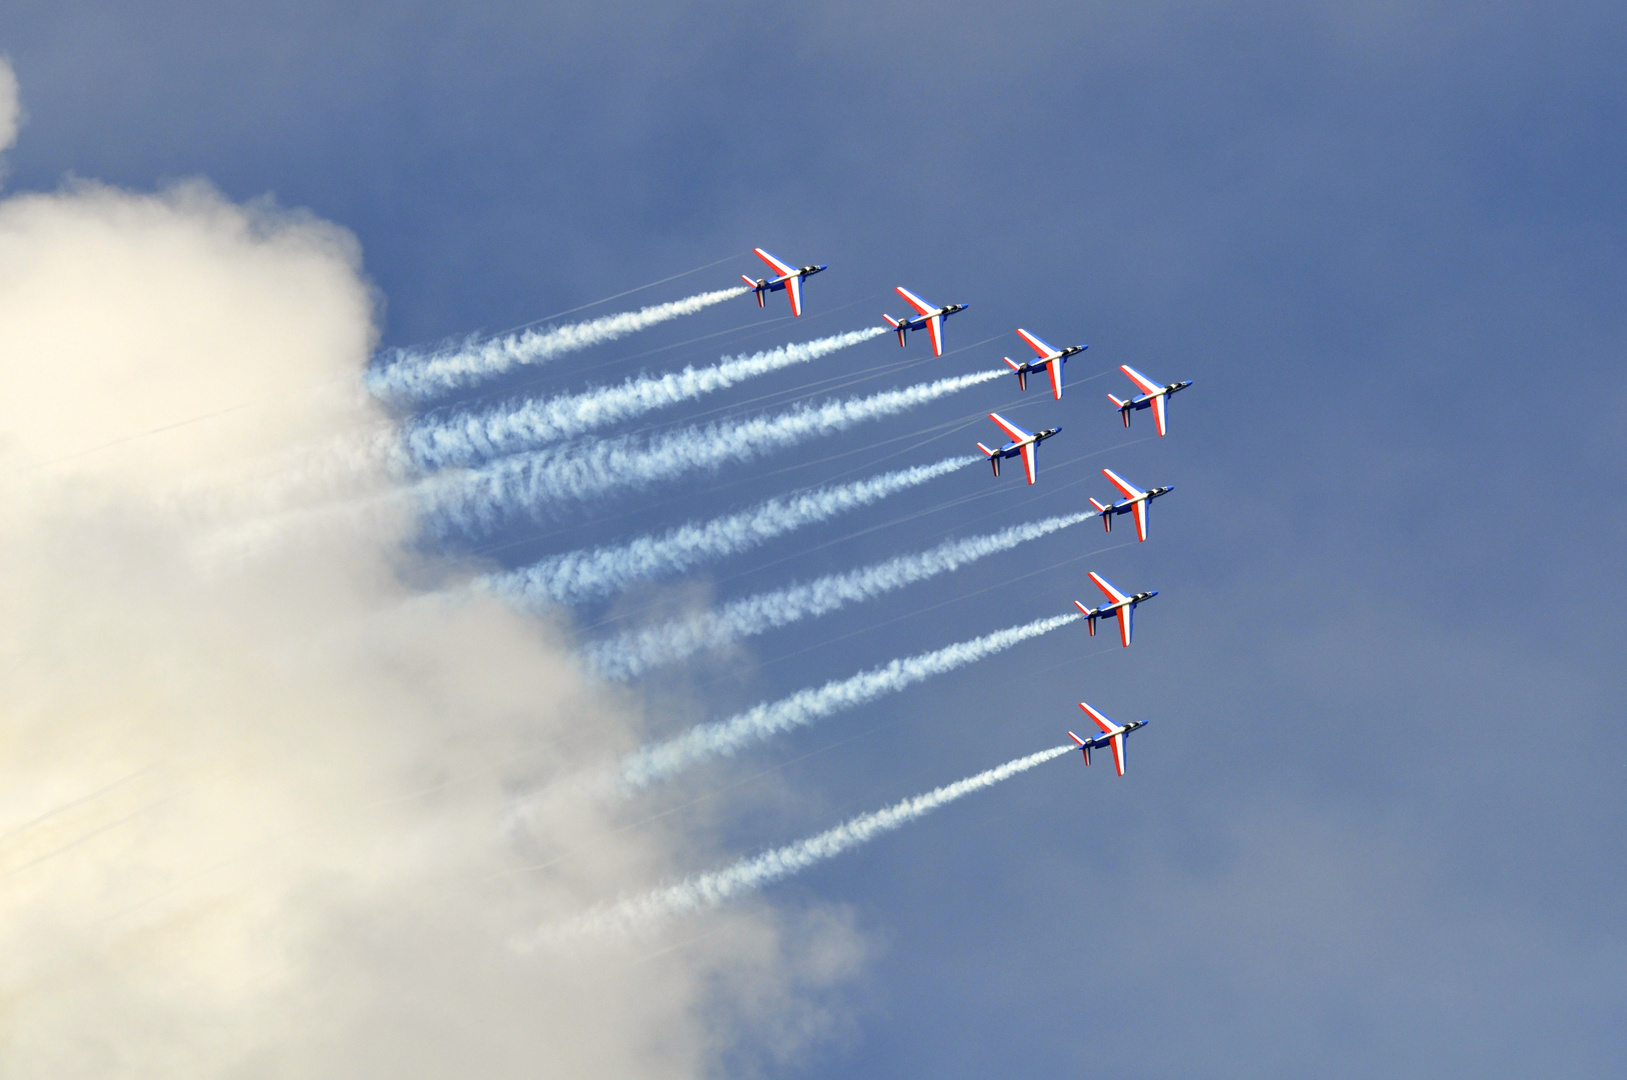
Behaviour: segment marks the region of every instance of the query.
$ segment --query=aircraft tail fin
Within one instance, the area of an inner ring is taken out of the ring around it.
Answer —
[[[1130,403],[1109,393],[1107,396],[1114,405],[1120,412],[1124,427],[1129,428],[1131,425],[1131,414]]]
[[[741,275],[746,285],[754,291],[756,299],[760,307],[765,307],[765,291],[760,282],[745,275]]]
[[[883,313],[883,318],[888,325],[894,330],[897,336],[900,347],[905,347],[906,332],[906,328],[900,321],[895,319],[888,314]]]
[[[1088,621],[1088,630],[1089,636],[1095,636],[1096,630],[1097,616],[1096,612],[1079,601],[1075,600],[1074,603],[1081,613]]]
[[[1090,765],[1091,761],[1091,748],[1089,743],[1070,730],[1068,734],[1082,752],[1085,765]]]
[[[1000,473],[1000,464],[1001,458],[998,451],[979,442],[976,444],[989,460],[992,466],[994,476],[998,477]]]
[[[1110,513],[1111,507],[1098,501],[1092,497],[1089,501],[1101,516],[1104,524],[1104,532],[1110,533],[1112,528],[1112,520],[1114,515]]]
[[[1003,361],[1016,373],[1019,383],[1019,387],[1021,391],[1026,391],[1026,383],[1028,371],[1026,367],[1018,364],[1013,361],[1008,357],[1002,357]]]

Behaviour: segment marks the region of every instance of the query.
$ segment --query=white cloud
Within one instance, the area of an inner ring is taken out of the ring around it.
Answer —
[[[313,445],[371,441],[387,419],[359,387],[373,337],[373,299],[349,234],[306,216],[232,204],[198,182],[148,196],[91,185],[0,201],[0,689],[0,1047],[8,1076],[693,1076],[708,1072],[724,1035],[706,1017],[796,1013],[809,985],[841,978],[783,948],[776,918],[763,907],[716,914],[703,943],[645,958],[588,956],[537,963],[504,948],[510,935],[683,871],[692,839],[654,826],[616,832],[615,807],[554,777],[614,759],[635,745],[641,725],[630,705],[586,682],[553,628],[467,589],[431,599],[403,583],[445,574],[409,553],[416,527],[382,463],[359,455],[332,468],[287,471]],[[216,538],[253,527],[271,513],[286,524],[225,559]],[[533,791],[524,832],[504,834],[497,825],[515,789]]]

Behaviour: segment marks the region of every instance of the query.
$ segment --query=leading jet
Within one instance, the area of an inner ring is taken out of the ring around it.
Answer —
[[[1027,376],[1031,371],[1042,368],[1047,370],[1052,386],[1054,399],[1059,400],[1063,393],[1063,367],[1068,357],[1087,349],[1088,345],[1076,345],[1058,350],[1024,329],[1019,328],[1015,331],[1033,350],[1039,359],[1018,364],[1004,356],[1004,361],[1017,375],[1020,390],[1026,391]]]
[[[1119,369],[1143,392],[1127,401],[1110,394],[1106,395],[1120,412],[1125,427],[1129,429],[1131,422],[1131,412],[1152,407],[1158,433],[1161,438],[1167,431],[1167,398],[1192,384],[1188,380],[1160,386],[1126,364]]]
[[[977,446],[990,461],[996,478],[1000,475],[1000,463],[1003,458],[1021,456],[1026,470],[1028,483],[1032,485],[1036,480],[1037,470],[1036,449],[1039,443],[1059,432],[1060,428],[1045,429],[1036,433],[1029,433],[996,413],[992,413],[988,416],[1013,440],[997,450],[978,442]]]
[[[942,323],[948,316],[965,309],[968,305],[954,304],[943,307],[932,306],[904,287],[900,286],[894,289],[918,314],[900,321],[885,313],[882,317],[896,333],[901,347],[905,345],[907,332],[927,328],[931,340],[934,356],[941,356],[943,352],[943,336]]]
[[[1130,647],[1133,633],[1133,612],[1137,605],[1157,595],[1157,590],[1146,591],[1131,595],[1123,593],[1099,574],[1090,571],[1089,576],[1105,596],[1108,602],[1096,608],[1091,608],[1076,600],[1075,605],[1088,620],[1089,635],[1095,636],[1097,619],[1113,615],[1117,617],[1122,647]]]
[[[1104,522],[1104,531],[1111,532],[1113,516],[1133,512],[1139,542],[1147,539],[1147,508],[1152,500],[1172,490],[1174,485],[1167,485],[1144,491],[1131,484],[1110,469],[1103,467],[1102,472],[1113,485],[1124,495],[1123,499],[1109,506],[1093,498],[1088,499]]]
[[[771,267],[779,276],[757,279],[742,275],[742,279],[755,294],[760,307],[765,307],[765,293],[784,290],[788,296],[793,316],[800,316],[802,308],[801,297],[801,285],[804,279],[826,269],[828,265],[793,267],[760,248],[753,248],[755,254]]]
[[[1091,763],[1091,750],[1109,746],[1113,753],[1117,774],[1121,776],[1125,775],[1125,745],[1128,735],[1146,725],[1148,721],[1132,721],[1121,726],[1087,703],[1078,704],[1096,723],[1103,734],[1085,740],[1070,730],[1068,735],[1081,750],[1086,766]]]

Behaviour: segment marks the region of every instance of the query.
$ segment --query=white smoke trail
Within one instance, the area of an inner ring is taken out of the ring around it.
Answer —
[[[685,428],[648,440],[626,436],[511,456],[469,473],[456,488],[426,497],[426,514],[439,529],[471,532],[495,526],[499,521],[522,513],[539,514],[558,502],[594,498],[619,489],[643,488],[691,471],[720,468],[724,463],[748,461],[768,452],[841,431],[858,423],[893,415],[963,389],[1001,377],[1000,371],[985,371],[875,394],[869,397],[793,408],[776,414]]]
[[[628,681],[651,668],[806,618],[818,616],[937,575],[1095,517],[1094,513],[1077,513],[1009,527],[993,534],[948,541],[930,550],[899,556],[881,563],[733,601],[716,610],[699,613],[689,619],[631,631],[586,647],[583,654],[602,677]]]
[[[725,869],[699,875],[637,897],[626,898],[538,932],[530,942],[517,943],[522,948],[567,941],[580,936],[635,931],[659,918],[715,907],[745,891],[754,890],[791,875],[913,821],[950,802],[993,785],[1069,752],[1075,747],[1064,745],[1041,751],[900,802],[882,810],[860,815],[815,836],[745,859]]]
[[[904,689],[926,679],[966,665],[1081,619],[1079,614],[1064,614],[1009,628],[912,657],[892,660],[889,664],[814,688],[806,688],[778,701],[760,704],[727,720],[701,725],[671,740],[636,751],[625,759],[620,774],[625,785],[639,789],[710,757],[732,754],[743,746]]]
[[[525,604],[546,599],[567,605],[610,596],[638,581],[679,573],[698,565],[744,551],[790,531],[869,504],[984,459],[971,454],[787,497],[775,497],[745,510],[708,521],[686,523],[657,536],[643,536],[622,544],[564,553],[487,580],[494,590]]]
[[[407,436],[407,446],[414,460],[423,468],[437,468],[500,456],[571,437],[736,385],[742,381],[817,359],[888,332],[881,326],[783,346],[746,356],[725,357],[715,365],[699,369],[689,366],[678,372],[629,378],[617,385],[486,412],[459,411],[447,419],[415,424]]]
[[[691,314],[746,293],[746,289],[738,287],[704,293],[675,301],[577,323],[544,327],[483,341],[474,338],[425,353],[400,350],[389,364],[371,370],[366,377],[370,389],[382,398],[421,400],[503,372],[517,365],[543,363],[560,355],[611,341],[679,316]]]

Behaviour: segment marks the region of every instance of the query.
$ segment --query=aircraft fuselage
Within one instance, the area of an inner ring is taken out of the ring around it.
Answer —
[[[774,278],[757,278],[754,287],[757,292],[772,291],[782,291],[787,288],[787,282],[794,278],[804,279],[828,268],[827,265],[803,267],[793,273]]]

